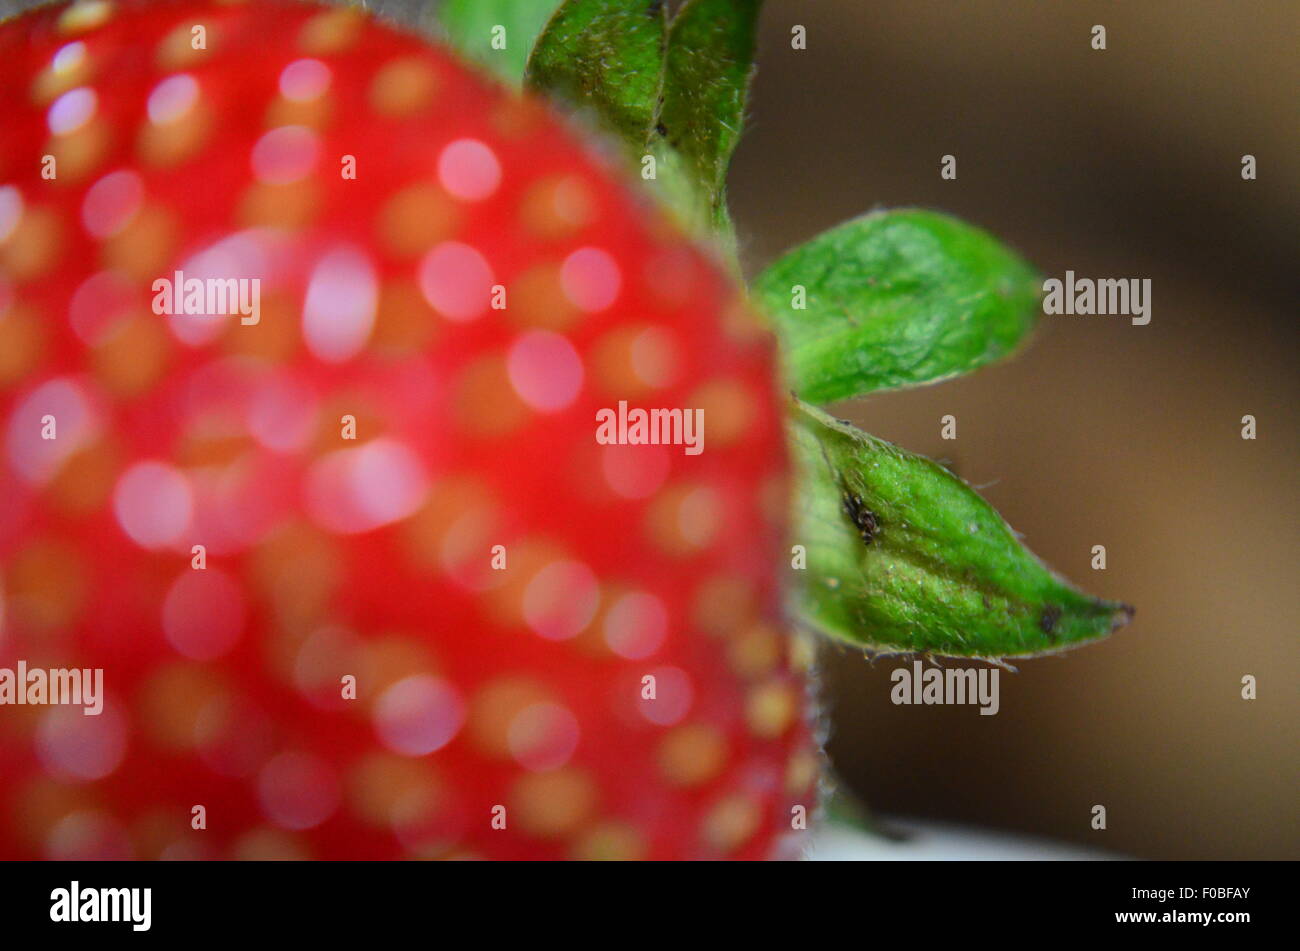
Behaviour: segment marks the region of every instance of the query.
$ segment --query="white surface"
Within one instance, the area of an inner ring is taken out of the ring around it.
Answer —
[[[827,823],[817,834],[806,856],[810,860],[835,861],[995,860],[1115,860],[1123,857],[1098,850],[1086,849],[1075,845],[923,820],[884,818],[880,824],[890,832],[905,836],[901,841],[874,836],[839,823]]]

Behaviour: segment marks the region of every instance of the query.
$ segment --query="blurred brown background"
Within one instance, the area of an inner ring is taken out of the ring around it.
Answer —
[[[940,818],[1043,835],[1143,858],[1300,858],[1300,652],[1297,648],[1296,250],[1300,6],[1292,2],[1061,2],[1057,0],[768,0],[750,130],[733,167],[732,198],[751,270],[832,224],[877,206],[921,205],[949,211],[1002,236],[1050,276],[1151,277],[1153,321],[1138,328],[1122,317],[1049,317],[1021,357],[953,383],[866,399],[836,410],[873,433],[949,462],[996,506],[1042,558],[1089,591],[1136,604],[1136,621],[1110,640],[1060,657],[1028,661],[1001,681],[1002,712],[982,718],[974,707],[903,707],[889,702],[891,659],[871,664],[851,651],[827,651],[833,760],[851,787],[882,813]],[[941,441],[939,418],[956,414],[959,440]],[[808,27],[808,50],[789,48],[794,23]],[[1242,675],[1258,677],[1259,699],[1240,699]],[[1090,49],[1092,24],[1107,26],[1107,51]],[[1244,153],[1258,158],[1258,181],[1240,179]],[[1093,544],[1107,546],[1108,570],[1089,568]],[[943,154],[957,157],[957,181],[939,179]],[[1257,416],[1258,440],[1240,439],[1242,415]],[[1108,830],[1090,830],[1090,809],[1107,806]]]

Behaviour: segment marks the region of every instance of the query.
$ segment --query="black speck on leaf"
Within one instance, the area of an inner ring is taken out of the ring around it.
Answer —
[[[860,496],[845,492],[842,500],[845,513],[857,529],[864,544],[871,545],[879,529],[879,525],[876,515],[867,508]]]

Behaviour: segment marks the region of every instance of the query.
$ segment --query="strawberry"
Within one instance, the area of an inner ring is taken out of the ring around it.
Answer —
[[[0,705],[0,858],[766,857],[785,853],[815,801],[817,757],[804,711],[806,647],[783,635],[779,585],[787,475],[772,350],[723,274],[545,104],[506,93],[427,42],[347,10],[284,2],[82,2],[21,16],[0,28],[0,670],[103,669],[102,713],[67,705]],[[704,409],[704,452],[675,445],[604,445],[595,438],[597,414],[619,407]]]

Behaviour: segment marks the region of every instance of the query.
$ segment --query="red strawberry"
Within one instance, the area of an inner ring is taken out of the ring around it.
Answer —
[[[8,21],[0,36],[0,669],[104,668],[104,712],[86,717],[79,706],[0,705],[0,857],[759,857],[775,855],[813,803],[816,767],[797,649],[782,633],[779,590],[786,470],[771,347],[751,326],[729,282],[540,104],[503,93],[438,49],[351,12],[297,3],[90,1]],[[705,449],[598,444],[595,414],[622,401],[641,408],[704,408]],[[197,317],[165,292],[177,273],[206,292]]]

